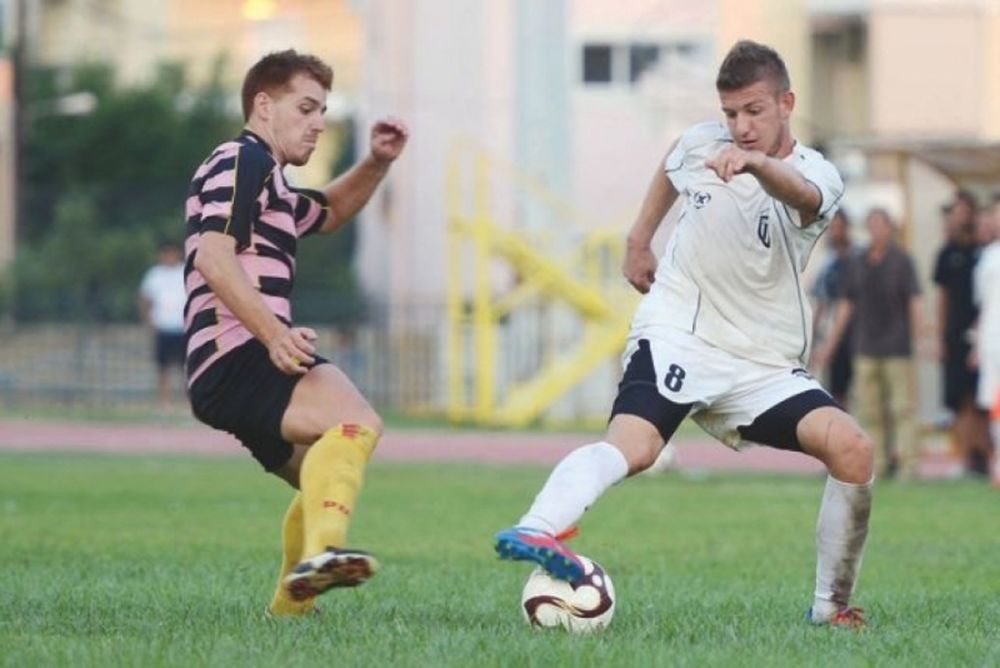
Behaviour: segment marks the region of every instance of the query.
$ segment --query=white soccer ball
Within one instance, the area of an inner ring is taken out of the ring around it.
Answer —
[[[584,576],[574,583],[556,579],[540,568],[536,568],[529,577],[523,590],[521,608],[526,620],[533,626],[544,627],[562,627],[573,633],[590,633],[604,628],[610,623],[613,616],[616,602],[613,583],[602,567],[593,560],[580,556],[585,568]]]

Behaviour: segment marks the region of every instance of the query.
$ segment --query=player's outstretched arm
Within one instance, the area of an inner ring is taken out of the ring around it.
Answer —
[[[282,323],[267,306],[260,294],[255,290],[237,258],[235,250],[236,240],[231,236],[219,232],[209,231],[201,235],[194,263],[195,268],[200,272],[216,296],[256,338],[268,348],[272,361],[283,372],[289,374],[302,374],[308,370],[302,364],[312,364],[313,358],[315,333],[310,329],[297,327],[291,328]]]
[[[626,239],[626,251],[622,271],[624,276],[635,289],[644,294],[648,292],[654,280],[657,260],[651,248],[651,241],[663,219],[678,198],[678,192],[666,174],[661,164],[657,169],[649,185],[638,216]]]
[[[402,153],[409,136],[409,132],[404,122],[396,118],[389,117],[377,121],[372,127],[370,141],[370,152],[366,157],[324,188],[324,193],[329,204],[329,214],[319,231],[326,233],[335,230],[352,218],[362,209],[386,174],[393,161]]]
[[[760,151],[746,151],[734,145],[725,149],[706,163],[727,184],[736,174],[751,173],[760,183],[766,192],[799,212],[801,226],[806,227],[817,219],[822,200],[821,192],[817,186],[805,178],[795,169],[783,161],[769,156]]]

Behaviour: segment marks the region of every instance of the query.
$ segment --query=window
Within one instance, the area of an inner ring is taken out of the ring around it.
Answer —
[[[610,83],[612,79],[612,49],[610,45],[604,44],[590,44],[583,47],[583,81],[588,84],[599,83]]]
[[[582,48],[582,69],[581,78],[584,85],[634,86],[653,69],[669,71],[682,65],[681,61],[707,66],[709,51],[705,42],[695,40],[691,41],[614,43],[600,42],[583,43]]]
[[[634,84],[647,69],[654,67],[659,60],[660,56],[660,49],[657,45],[649,44],[631,44],[629,51],[629,81]]]

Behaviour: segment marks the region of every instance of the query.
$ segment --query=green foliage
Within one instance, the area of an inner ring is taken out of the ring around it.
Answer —
[[[160,240],[181,241],[184,234],[183,207],[192,174],[213,147],[238,132],[241,120],[226,109],[230,92],[221,85],[224,61],[220,58],[207,84],[192,88],[180,66],[163,64],[149,83],[129,88],[118,87],[110,67],[86,63],[68,72],[35,67],[27,77],[24,161],[19,193],[19,248],[12,272],[0,284],[0,306],[20,320],[78,320],[119,321],[136,319],[135,294],[143,272],[155,259],[155,249]],[[311,322],[343,322],[356,320],[363,309],[351,262],[355,241],[353,225],[333,236],[310,239],[300,246],[296,319]],[[96,103],[91,112],[71,116],[61,106],[68,96],[92,95]],[[351,151],[344,151],[334,171],[343,171],[354,161]]]
[[[868,608],[872,623],[864,634],[809,626],[803,619],[812,594],[814,561],[813,532],[822,478],[737,475],[632,479],[610,491],[585,517],[574,547],[603,563],[619,592],[616,616],[608,631],[590,638],[532,630],[521,620],[517,601],[528,567],[498,562],[490,547],[491,534],[522,513],[547,474],[543,468],[373,462],[352,528],[351,544],[372,550],[382,559],[383,571],[362,589],[329,593],[321,601],[322,615],[302,620],[266,620],[263,615],[280,558],[279,527],[291,490],[261,472],[249,457],[221,459],[2,454],[0,462],[0,645],[6,665],[155,665],[522,666],[875,666],[997,665],[1000,658],[996,621],[1000,616],[1000,540],[994,530],[997,498],[987,485],[962,482],[879,486],[857,603]]]
[[[191,174],[210,149],[240,126],[225,110],[225,93],[220,83],[223,63],[220,59],[208,84],[194,90],[187,85],[181,67],[162,65],[150,83],[132,88],[118,88],[108,66],[85,64],[69,72],[35,68],[27,78],[25,147],[20,195],[19,251],[12,278],[15,289],[14,316],[21,320],[66,319],[126,320],[135,318],[135,293],[143,271],[155,258],[156,243],[163,239],[180,240],[183,235],[183,204]],[[60,112],[60,100],[90,93],[96,103],[91,113],[72,115]]]
[[[111,320],[126,317],[135,309],[135,295],[138,279],[155,253],[157,241],[154,226],[125,229],[113,226],[101,227],[101,219],[92,192],[76,191],[67,193],[56,202],[51,228],[36,242],[22,249],[14,261],[20,295],[30,295],[31,299],[19,304],[18,316],[26,320],[42,319],[51,316],[80,320]]]

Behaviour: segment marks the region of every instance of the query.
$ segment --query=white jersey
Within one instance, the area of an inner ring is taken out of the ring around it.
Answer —
[[[798,211],[769,195],[752,174],[736,175],[727,185],[705,163],[734,142],[724,123],[713,122],[697,125],[685,131],[664,164],[666,172],[679,194],[686,196],[683,212],[658,266],[654,284],[641,302],[633,321],[633,331],[664,326],[683,329],[736,356],[764,364],[784,366],[805,365],[811,342],[811,310],[800,275],[819,236],[825,231],[843,193],[843,181],[834,167],[819,152],[797,143],[785,160],[818,188],[822,197],[818,220],[802,229]]]
[[[974,269],[974,297],[980,310],[977,332],[978,349],[980,357],[980,385],[977,398],[980,406],[987,409],[992,408],[1000,390],[1000,241],[994,241],[984,249]]]
[[[153,327],[158,331],[179,333],[184,331],[184,309],[187,296],[185,288],[183,263],[178,263],[172,266],[158,264],[147,270],[140,287],[140,294],[150,302],[150,317]]]

